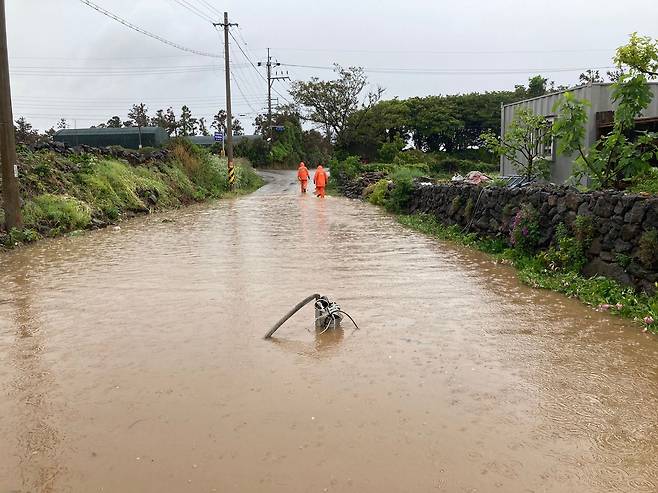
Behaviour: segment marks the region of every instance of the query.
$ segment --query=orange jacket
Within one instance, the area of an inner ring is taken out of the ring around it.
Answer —
[[[313,181],[317,188],[318,187],[325,187],[328,181],[328,177],[322,166],[320,164],[316,170]]]
[[[308,169],[303,165],[301,165],[298,170],[298,175],[297,173],[298,180],[303,181],[307,181],[310,175]]]

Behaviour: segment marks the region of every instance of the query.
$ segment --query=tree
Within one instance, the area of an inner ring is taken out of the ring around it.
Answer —
[[[234,119],[232,125],[232,133],[237,136],[244,135],[244,128],[243,128],[241,123],[238,119]]]
[[[36,144],[39,140],[39,134],[32,126],[24,117],[20,117],[15,123],[14,127],[15,131],[16,142],[21,144],[30,145]]]
[[[658,133],[634,131],[635,120],[652,100],[652,93],[643,74],[631,75],[627,74],[613,85],[612,99],[617,105],[615,112],[613,130],[588,150],[583,145],[588,117],[586,109],[589,105],[587,101],[579,100],[571,93],[566,93],[556,108],[559,116],[554,126],[554,132],[559,141],[558,151],[562,154],[571,155],[576,153],[574,176],[578,179],[589,176],[594,187],[623,189],[625,181],[648,170],[652,161],[658,158]]]
[[[225,110],[221,109],[213,117],[213,121],[210,127],[214,129],[218,132],[225,134],[227,133],[226,120],[227,122],[227,114]],[[232,125],[232,131],[233,135],[244,135],[244,129],[241,123],[237,118],[233,118]]]
[[[217,132],[226,133],[226,128],[227,114],[225,110],[221,109],[213,116],[213,120],[211,124],[211,128],[215,129]]]
[[[178,131],[179,125],[176,115],[172,107],[170,107],[166,110],[164,124],[165,122],[165,128],[169,136],[178,135]]]
[[[544,95],[548,92],[547,89],[549,87],[549,83],[548,79],[541,76],[542,75],[536,75],[538,76],[531,77],[528,84],[527,97],[530,98],[538,97]]]
[[[205,136],[209,136],[210,134],[208,130],[205,117],[202,117],[198,119],[198,131],[200,135]]]
[[[131,122],[131,126],[140,127],[145,127],[149,126],[148,107],[143,103],[133,105],[131,109],[128,113],[129,122]]]
[[[525,178],[534,179],[545,177],[548,172],[548,161],[545,157],[545,151],[552,137],[552,124],[546,117],[534,114],[530,109],[522,108],[516,112],[514,119],[506,130],[504,139],[490,132],[485,133],[480,137],[487,147],[493,152],[508,159],[520,170]]]
[[[560,139],[559,152],[563,154],[576,154],[575,178],[589,177],[595,187],[608,188],[623,188],[628,180],[647,171],[654,160],[658,158],[658,133],[635,131],[635,121],[649,105],[654,97],[647,80],[658,77],[658,42],[648,37],[642,37],[634,33],[627,44],[617,50],[615,60],[619,67],[618,76],[612,87],[611,99],[616,106],[612,131],[603,137],[589,149],[585,149],[583,145],[588,119],[586,109],[590,102],[578,99],[572,94],[568,92],[556,106],[559,116],[555,124],[555,135]]]
[[[322,164],[327,162],[331,158],[332,152],[332,146],[330,141],[319,131],[311,129],[312,130],[303,131],[302,136],[302,160],[308,164]]]
[[[334,70],[338,76],[336,80],[322,81],[317,78],[313,78],[309,81],[297,81],[293,83],[291,93],[296,104],[305,109],[304,119],[317,123],[323,126],[331,137],[340,142],[343,137],[343,133],[348,124],[350,118],[358,109],[367,110],[379,101],[384,91],[381,87],[367,93],[363,100],[361,96],[367,85],[367,79],[363,68],[357,67],[343,68],[336,64]]]
[[[122,122],[119,116],[114,116],[108,120],[106,124],[107,128],[121,128],[122,124]]]
[[[181,109],[181,115],[178,124],[179,131],[179,135],[184,136],[188,136],[195,135],[195,131],[197,122],[193,116],[189,107],[184,104]]]
[[[68,123],[66,119],[65,118],[61,118],[56,125],[56,127],[59,131],[60,130],[68,128]]]
[[[151,118],[150,123],[153,126],[162,128],[168,131],[168,122],[167,117],[163,109],[158,109],[155,114],[155,116]]]
[[[600,74],[599,70],[594,70],[590,69],[585,72],[580,74],[579,79],[580,84],[587,85],[604,82],[604,78]]]
[[[658,77],[658,41],[648,36],[640,36],[636,33],[632,33],[629,42],[625,45],[618,48],[614,60],[617,65],[621,68],[625,66],[629,67],[630,71],[635,74],[639,73],[648,76],[652,79]]]

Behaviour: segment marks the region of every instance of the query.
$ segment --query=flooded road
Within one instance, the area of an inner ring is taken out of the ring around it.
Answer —
[[[300,197],[292,173],[271,173],[272,182],[251,196],[149,217],[79,237],[49,241],[0,256],[0,492],[434,492],[654,492],[658,490],[658,341],[631,325],[554,294],[521,286],[507,267],[495,265],[483,255],[423,237],[404,228],[374,206],[341,198]],[[297,302],[315,291],[332,296],[357,320],[362,329],[315,335],[312,308],[307,308],[280,329],[272,341],[261,340],[264,333]]]

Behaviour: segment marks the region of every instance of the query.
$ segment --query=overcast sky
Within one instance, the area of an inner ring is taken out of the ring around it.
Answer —
[[[146,30],[185,47],[212,54],[222,54],[221,39],[206,17],[218,17],[225,9],[240,27],[233,33],[253,62],[265,59],[267,46],[280,63],[324,67],[334,64],[365,66],[372,84],[386,87],[386,98],[508,89],[539,72],[560,84],[574,84],[583,68],[609,66],[615,49],[634,31],[658,38],[658,3],[654,0],[553,0],[549,2],[530,2],[526,0],[383,0],[93,0],[97,5]],[[77,0],[6,0],[14,116],[25,116],[39,129],[49,128],[62,116],[80,128],[105,121],[116,114],[124,118],[132,103],[146,102],[152,114],[158,108],[189,106],[195,116],[209,118],[224,105],[223,59],[185,53],[131,30]],[[247,124],[266,104],[266,83],[232,42],[234,112]],[[281,67],[292,79],[331,78],[332,71],[322,68]],[[286,98],[287,83],[280,82],[274,87]]]

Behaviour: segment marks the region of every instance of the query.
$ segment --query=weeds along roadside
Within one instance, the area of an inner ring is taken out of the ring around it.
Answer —
[[[168,159],[132,165],[123,160],[91,154],[62,154],[47,150],[33,152],[27,148],[19,148],[19,166],[24,228],[0,232],[1,248],[10,248],[46,237],[53,237],[81,230],[103,227],[137,215],[172,209],[198,202],[248,193],[262,186],[263,182],[247,162],[238,160],[236,164],[236,191],[229,191],[226,161],[184,139],[174,139],[168,146]]]

